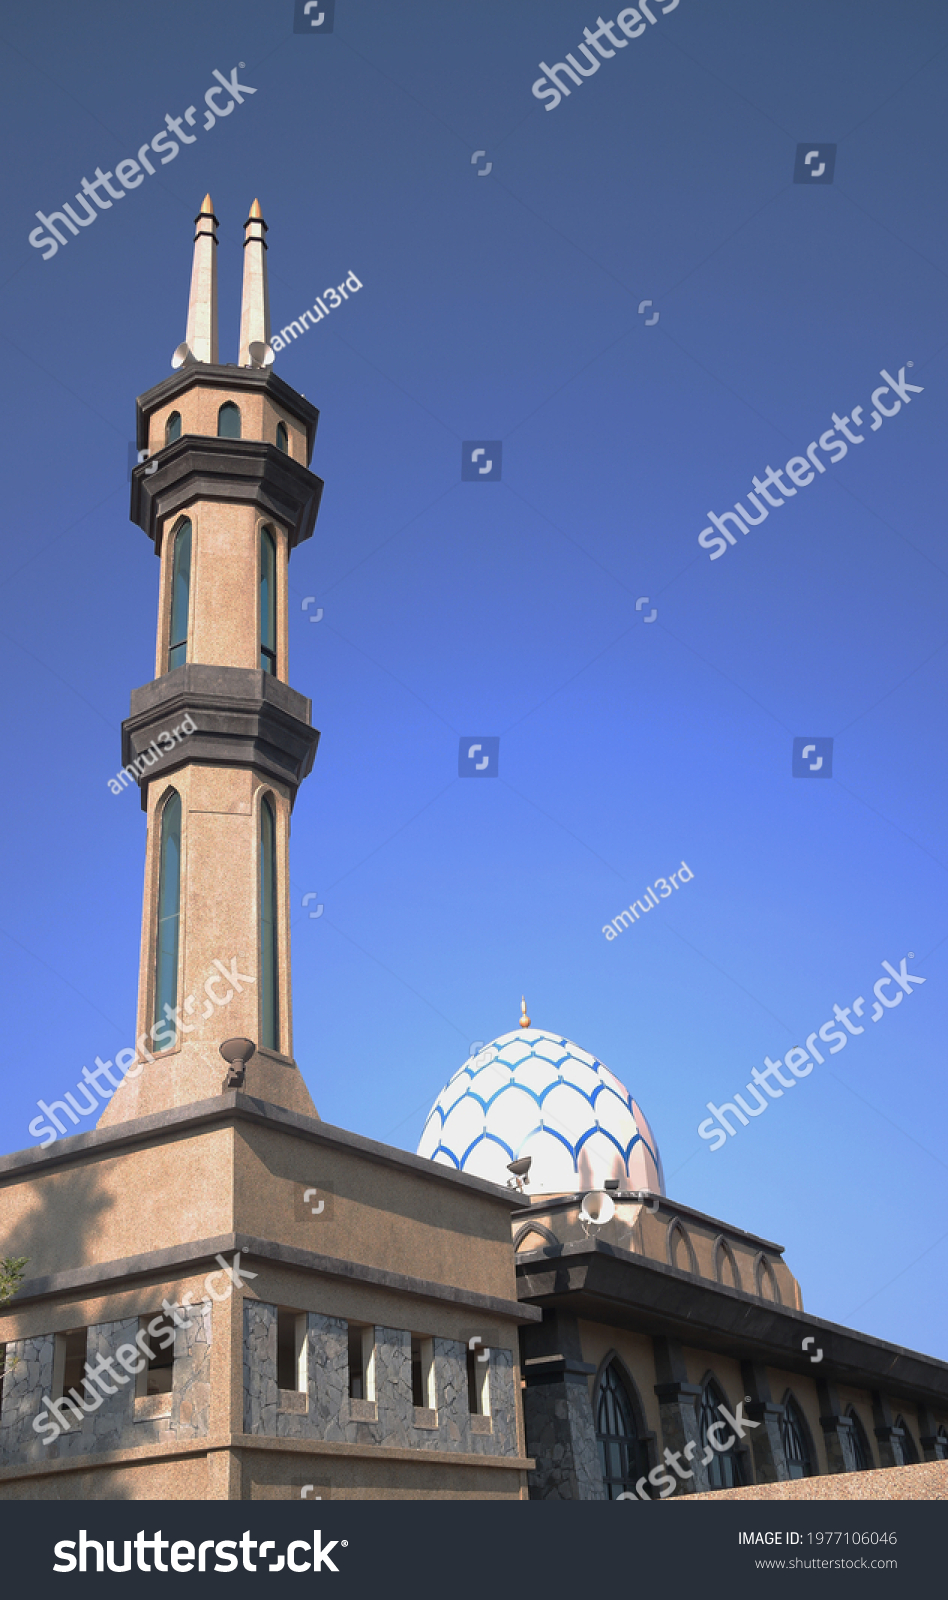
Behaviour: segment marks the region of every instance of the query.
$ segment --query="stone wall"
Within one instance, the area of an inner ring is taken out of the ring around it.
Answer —
[[[529,1384],[523,1393],[527,1456],[533,1456],[536,1464],[528,1479],[531,1499],[604,1500],[606,1496],[587,1380],[565,1376],[557,1380]]]
[[[425,1450],[449,1450],[476,1454],[512,1456],[519,1455],[513,1357],[509,1350],[491,1348],[489,1378],[490,1418],[472,1417],[468,1407],[466,1346],[457,1340],[433,1339],[436,1408],[416,1411],[412,1403],[411,1332],[379,1326],[375,1330],[375,1401],[349,1401],[348,1328],[346,1320],[310,1312],[307,1316],[307,1389],[305,1395],[277,1388],[277,1307],[260,1302],[244,1301],[244,1426],[246,1433],[305,1440],[312,1439]]]
[[[88,1378],[79,1390],[84,1412],[80,1423],[66,1407],[59,1413],[70,1422],[68,1429],[51,1441],[48,1430],[39,1435],[32,1427],[52,1389],[55,1335],[43,1335],[7,1345],[7,1366],[0,1417],[0,1466],[34,1463],[161,1442],[205,1436],[209,1428],[211,1315],[210,1301],[187,1307],[188,1325],[176,1328],[172,1392],[168,1395],[136,1398],[136,1377],[126,1373],[120,1363],[103,1371],[98,1384]],[[100,1357],[113,1357],[120,1345],[133,1345],[140,1327],[137,1318],[94,1325],[87,1329],[87,1369],[95,1369]]]

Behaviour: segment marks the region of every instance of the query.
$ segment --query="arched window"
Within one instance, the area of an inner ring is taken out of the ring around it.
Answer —
[[[261,805],[260,844],[260,957],[261,979],[261,1042],[266,1048],[279,1050],[279,989],[277,891],[277,847],[275,814],[270,800],[265,797]]]
[[[241,439],[241,421],[239,407],[234,402],[226,402],[219,408],[218,419],[218,437],[222,438]]]
[[[192,530],[190,521],[185,521],[179,526],[174,541],[172,567],[168,671],[186,662],[189,612]]]
[[[260,669],[271,674],[276,674],[276,551],[274,539],[269,529],[263,527],[260,533]]]
[[[721,1441],[729,1436],[733,1439],[733,1433],[719,1407],[726,1404],[723,1394],[710,1379],[705,1385],[701,1396],[698,1415],[698,1428],[702,1456],[711,1453],[711,1459],[707,1466],[709,1488],[716,1489],[739,1487],[746,1483],[742,1458],[736,1454],[733,1443],[726,1451],[720,1449]],[[713,1428],[717,1422],[722,1426]]]
[[[896,1420],[895,1427],[902,1432],[901,1445],[903,1464],[917,1464],[919,1459],[917,1450],[910,1430],[903,1416],[899,1415]]]
[[[166,422],[165,431],[165,444],[168,445],[181,437],[181,416],[179,412],[175,411],[170,414]]]
[[[177,1042],[177,1032],[172,1019],[177,1003],[178,959],[180,918],[181,796],[172,789],[162,807],[160,821],[159,870],[158,890],[154,1022],[170,1023],[173,1037],[164,1044],[162,1048],[169,1048]]]
[[[784,1403],[784,1415],[781,1422],[781,1434],[789,1478],[794,1479],[811,1476],[814,1472],[808,1433],[801,1410],[793,1397],[789,1394]]]
[[[284,453],[288,453],[288,430],[282,421],[277,424],[276,433],[276,447]]]
[[[867,1436],[860,1420],[853,1406],[850,1406],[846,1414],[851,1423],[851,1437],[855,1469],[860,1471],[872,1469],[873,1464],[871,1450]]]
[[[608,1500],[614,1500],[624,1493],[635,1494],[635,1482],[649,1471],[645,1444],[639,1437],[631,1400],[614,1362],[610,1361],[601,1374],[596,1400],[596,1425],[603,1479]]]

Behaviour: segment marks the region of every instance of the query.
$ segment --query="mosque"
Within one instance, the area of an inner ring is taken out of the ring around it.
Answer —
[[[244,227],[243,287],[237,364],[218,361],[217,222],[209,196],[197,216],[186,333],[168,376],[139,397],[130,520],[147,534],[159,561],[155,679],[134,691],[122,734],[123,771],[139,785],[147,828],[136,1046],[95,1128],[0,1158],[0,1256],[28,1257],[28,1276],[0,1313],[0,1499],[653,1499],[902,1465],[948,1459],[948,1364],[809,1316],[780,1245],[669,1199],[654,1131],[622,1080],[593,1054],[527,1017],[459,1067],[436,1100],[414,1155],[322,1122],[293,1054],[288,857],[291,809],[318,747],[310,700],[288,684],[288,565],[292,551],[313,533],[323,483],[310,470],[319,412],[274,373],[267,286],[267,228],[256,200]]]

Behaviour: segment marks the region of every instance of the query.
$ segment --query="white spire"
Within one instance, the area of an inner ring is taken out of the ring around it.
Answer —
[[[218,338],[216,234],[217,220],[214,214],[210,194],[205,197],[197,217],[187,323],[186,342],[197,361],[218,364]]]
[[[267,226],[262,217],[259,201],[255,198],[245,228],[243,277],[238,365],[242,367],[252,365],[249,347],[252,342],[270,343],[270,323],[265,234]]]

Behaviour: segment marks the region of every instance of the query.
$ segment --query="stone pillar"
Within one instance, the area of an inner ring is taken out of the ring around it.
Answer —
[[[523,1404],[527,1454],[536,1458],[536,1468],[528,1477],[530,1499],[604,1500],[606,1496],[589,1390],[589,1378],[596,1368],[581,1359],[581,1344],[575,1317],[556,1311],[545,1310],[543,1324],[529,1325],[522,1330],[524,1379]]]
[[[745,1405],[746,1415],[759,1426],[749,1432],[757,1484],[785,1481],[789,1478],[781,1430],[784,1413],[783,1406],[773,1402],[765,1368],[753,1362],[742,1362],[741,1370],[746,1396],[751,1396]]]
[[[901,1441],[901,1431],[894,1428],[890,1404],[886,1397],[879,1391],[873,1391],[871,1395],[875,1436],[877,1441],[880,1466],[887,1467],[905,1464]]]
[[[917,1409],[917,1415],[919,1439],[923,1461],[934,1461],[940,1459],[936,1425],[935,1418],[930,1407],[920,1402]]]
[[[657,1382],[654,1387],[659,1401],[662,1441],[666,1449],[673,1455],[681,1455],[680,1469],[691,1476],[678,1476],[677,1495],[707,1492],[710,1487],[706,1468],[700,1464],[702,1452],[698,1431],[697,1404],[701,1394],[701,1387],[688,1383],[685,1363],[680,1342],[663,1336],[654,1336],[653,1341]]]
[[[820,1421],[823,1432],[829,1474],[855,1471],[856,1467],[851,1436],[852,1426],[850,1420],[841,1413],[839,1398],[835,1386],[824,1380],[817,1380],[817,1389],[820,1411]]]

